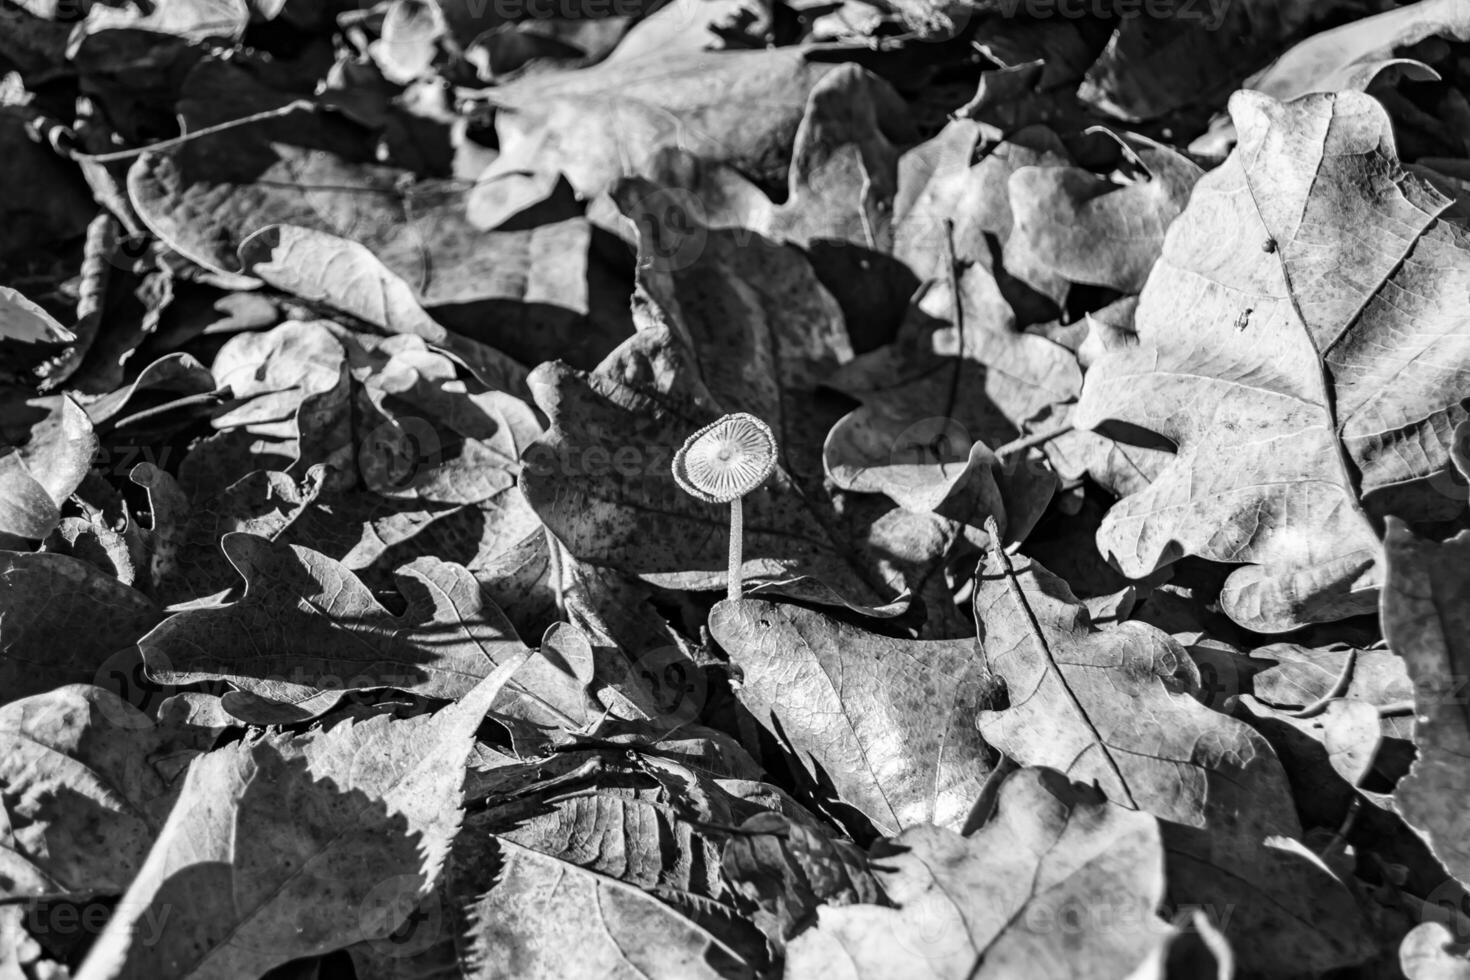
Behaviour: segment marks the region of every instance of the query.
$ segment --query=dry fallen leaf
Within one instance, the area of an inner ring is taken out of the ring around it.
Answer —
[[[1449,431],[1464,417],[1459,394],[1470,360],[1470,341],[1453,294],[1468,272],[1463,230],[1436,217],[1450,202],[1397,167],[1386,113],[1370,98],[1354,93],[1316,95],[1285,105],[1245,91],[1231,99],[1242,141],[1228,162],[1201,180],[1189,206],[1170,230],[1162,256],[1143,292],[1135,322],[1140,345],[1106,353],[1088,372],[1076,420],[1091,429],[1116,421],[1148,429],[1178,444],[1177,457],[1150,486],[1114,507],[1099,534],[1099,545],[1126,574],[1139,576],[1187,554],[1246,565],[1232,574],[1221,597],[1225,610],[1240,624],[1272,633],[1373,610],[1382,576],[1378,542],[1368,515],[1386,508],[1417,519],[1446,502],[1423,483],[1448,462]],[[1372,238],[1347,235],[1348,226],[1371,221],[1385,230]]]
[[[1005,977],[1035,971],[1050,977],[1128,976],[1168,930],[1154,912],[1163,898],[1163,852],[1155,819],[1115,806],[1045,770],[1029,769],[1011,774],[1001,784],[991,817],[969,839],[934,825],[917,825],[898,835],[889,853],[874,855],[883,887],[898,909],[859,905],[821,909],[817,927],[792,941],[787,977],[912,978]],[[1057,942],[1057,930],[1066,930],[1066,942]]]
[[[179,791],[179,775],[193,757],[211,748],[215,730],[180,723],[170,714],[158,723],[113,693],[88,684],[62,685],[0,707],[0,819],[7,829],[0,837],[0,893],[5,899],[82,898],[123,893],[139,870]]]
[[[278,735],[243,741],[201,756],[191,765],[169,817],[116,913],[76,974],[79,980],[159,976],[188,977],[256,975],[296,958],[388,935],[430,889],[441,873],[462,816],[460,804],[464,762],[484,713],[530,653],[509,657],[455,704],[436,714],[397,722],[382,716],[300,736]],[[386,879],[403,881],[390,895],[373,894]]]
[[[237,601],[196,606],[171,616],[139,641],[151,678],[167,684],[183,684],[205,679],[227,680],[239,690],[292,707],[302,719],[318,715],[349,691],[387,687],[442,698],[461,698],[497,664],[520,655],[526,648],[468,571],[449,563],[425,557],[399,571],[397,582],[409,607],[399,616],[387,611],[355,576],[327,557],[302,547],[275,543],[238,531],[222,538],[222,549],[246,584]]]
[[[65,684],[94,682],[109,656],[132,645],[162,619],[161,608],[147,596],[117,581],[87,562],[74,557],[45,553],[0,552],[0,705],[32,695],[39,695]]]
[[[1290,799],[1283,772],[1266,742],[1246,725],[1207,708],[1196,699],[1200,681],[1194,662],[1173,639],[1150,625],[1127,621],[1105,631],[1095,629],[1086,610],[1062,581],[1033,562],[991,551],[981,567],[974,597],[986,669],[1005,686],[1004,707],[981,712],[978,731],[1000,751],[1024,765],[1049,765],[1077,780],[1097,784],[1111,801],[1187,826],[1208,827],[1234,820],[1240,809],[1274,810],[1273,802]],[[1284,817],[1274,832],[1292,834],[1296,822]]]
[[[800,607],[750,600],[720,602],[711,613],[710,631],[742,674],[739,698],[763,724],[788,741],[800,758],[887,834],[924,822],[957,829],[963,822],[997,756],[975,730],[974,717],[987,700],[987,676],[971,640],[905,641],[870,633]]]

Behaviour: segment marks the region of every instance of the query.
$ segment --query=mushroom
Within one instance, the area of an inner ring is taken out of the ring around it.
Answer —
[[[746,413],[732,413],[703,427],[688,438],[674,457],[672,470],[676,481],[685,492],[705,502],[730,504],[728,599],[739,599],[741,592],[743,520],[741,498],[764,482],[774,470],[777,454],[775,438],[770,428],[758,418]]]

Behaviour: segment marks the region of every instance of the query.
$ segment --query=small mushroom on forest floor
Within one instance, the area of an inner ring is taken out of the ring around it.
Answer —
[[[730,503],[728,598],[737,600],[741,593],[743,519],[741,498],[764,482],[774,470],[778,453],[775,438],[770,428],[758,418],[746,413],[732,413],[703,427],[688,438],[673,459],[673,473],[678,484],[687,493],[708,503]]]

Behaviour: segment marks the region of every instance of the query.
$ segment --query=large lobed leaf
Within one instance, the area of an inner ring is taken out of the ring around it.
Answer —
[[[1169,930],[1156,913],[1164,890],[1163,854],[1158,823],[1153,818],[1108,803],[1046,770],[1033,769],[1010,774],[999,789],[994,815],[969,839],[937,826],[918,825],[897,836],[891,854],[880,855],[880,881],[899,909],[861,905],[821,909],[817,928],[792,941],[786,976],[791,979],[859,980],[976,978],[1129,976]]]
[[[1459,403],[1470,377],[1470,332],[1462,299],[1470,283],[1470,246],[1464,229],[1439,217],[1453,202],[1398,167],[1388,116],[1374,100],[1356,93],[1308,96],[1288,104],[1243,91],[1230,100],[1242,142],[1225,164],[1199,181],[1190,204],[1173,226],[1136,311],[1137,346],[1108,351],[1089,371],[1076,418],[1085,427],[1119,422],[1153,431],[1177,444],[1177,457],[1150,486],[1115,505],[1098,533],[1098,544],[1128,576],[1141,576],[1186,554],[1246,564],[1227,580],[1221,604],[1236,622],[1266,632],[1373,611],[1383,576],[1370,513],[1395,512],[1412,519],[1443,515],[1445,499],[1424,485],[1448,464],[1452,430],[1466,415]]]
[[[472,576],[461,567],[426,556],[400,570],[398,581],[408,602],[401,616],[389,612],[357,577],[336,562],[312,550],[236,531],[224,537],[221,546],[247,585],[235,602],[199,606],[174,613],[139,642],[152,678],[171,685],[220,678],[255,696],[288,705],[309,718],[331,706],[345,691],[387,687],[443,698],[463,697],[496,665],[526,648]]]

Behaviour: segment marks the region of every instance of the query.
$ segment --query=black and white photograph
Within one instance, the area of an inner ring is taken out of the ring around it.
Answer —
[[[1470,980],[1470,0],[0,0],[0,980]]]

